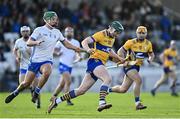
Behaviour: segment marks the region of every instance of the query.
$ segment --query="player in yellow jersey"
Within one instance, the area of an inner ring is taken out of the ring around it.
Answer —
[[[131,39],[126,42],[118,51],[118,55],[121,57],[131,56],[129,58],[130,61],[136,61],[136,64],[131,66],[126,65],[123,69],[125,74],[124,79],[122,85],[118,85],[111,88],[110,88],[109,92],[125,93],[130,87],[133,83],[133,82],[135,83],[134,88],[134,94],[135,100],[136,110],[139,110],[147,108],[147,107],[143,105],[140,101],[140,91],[142,80],[140,75],[139,74],[140,66],[142,65],[143,61],[147,56],[148,58],[148,62],[152,62],[154,58],[154,55],[151,42],[150,41],[146,39],[147,33],[147,28],[143,26],[139,26],[136,31],[137,38]]]
[[[176,64],[177,60],[180,60],[180,56],[179,58],[176,46],[176,42],[172,40],[170,43],[170,47],[169,48],[164,50],[164,52],[160,55],[160,59],[163,64],[164,70],[164,71],[160,79],[160,80],[157,81],[154,87],[151,91],[151,93],[154,97],[155,95],[156,90],[161,86],[159,85],[161,85],[169,78],[173,79],[173,81],[170,88],[171,88],[172,92],[171,93],[172,96],[178,96],[178,95],[175,90],[177,78],[175,71],[176,71]]]
[[[102,110],[110,108],[112,105],[106,103],[105,98],[108,93],[109,86],[111,82],[111,78],[105,66],[104,65],[107,61],[109,57],[111,57],[123,63],[124,61],[124,59],[118,56],[112,49],[115,39],[124,29],[122,25],[117,21],[115,21],[110,24],[109,28],[98,32],[93,35],[89,37],[88,37],[82,41],[82,45],[85,50],[89,53],[90,53],[90,57],[87,63],[87,68],[86,73],[82,82],[79,88],[73,90],[69,92],[58,98],[55,98],[50,101],[52,101],[48,109],[48,113],[50,113],[53,108],[57,106],[57,104],[58,104],[66,100],[68,100],[84,94],[97,80],[97,79],[101,79],[103,82],[100,88],[100,95],[98,111],[102,111]],[[88,44],[91,44],[89,43],[94,43],[94,48],[89,48]]]

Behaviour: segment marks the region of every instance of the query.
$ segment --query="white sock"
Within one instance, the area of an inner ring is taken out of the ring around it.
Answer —
[[[141,101],[136,101],[138,102],[135,102],[136,107],[140,102]]]
[[[59,96],[56,100],[57,105],[58,104],[62,102],[61,98]]]
[[[106,103],[105,100],[100,100],[99,103],[99,105],[105,104]]]

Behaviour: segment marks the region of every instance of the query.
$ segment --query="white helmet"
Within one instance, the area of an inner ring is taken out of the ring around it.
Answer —
[[[23,26],[20,28],[20,32],[26,31],[30,31],[30,27],[26,26]]]

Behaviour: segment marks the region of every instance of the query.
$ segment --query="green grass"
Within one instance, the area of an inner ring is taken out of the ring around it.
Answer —
[[[5,97],[9,94],[5,93],[0,93],[0,118],[27,118],[25,117],[32,118],[86,118],[125,118],[123,117],[130,118],[180,118],[180,97],[173,97],[168,93],[158,93],[156,97],[152,97],[149,93],[143,93],[141,97],[144,104],[145,104],[149,107],[145,110],[137,111],[136,112],[134,102],[133,93],[121,94],[112,94],[108,95],[107,101],[112,103],[113,107],[111,109],[103,111],[104,112],[98,112],[96,111],[98,104],[98,93],[88,93],[73,100],[75,104],[74,106],[68,106],[64,103],[60,104],[57,108],[53,110],[51,114],[46,114],[46,111],[49,104],[49,99],[51,95],[50,93],[42,93],[41,100],[42,98],[42,108],[40,109],[36,109],[34,104],[30,101],[31,98],[29,93],[25,93],[21,94],[9,104],[5,104],[4,101]]]

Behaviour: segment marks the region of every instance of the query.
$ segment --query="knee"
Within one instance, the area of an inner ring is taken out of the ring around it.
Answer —
[[[106,77],[105,79],[104,77],[104,82],[107,82],[105,83],[110,84],[112,81],[111,77]]]
[[[51,72],[52,71],[45,71],[44,73],[43,71],[43,75],[46,79],[47,78],[50,76]]]
[[[31,83],[29,82],[22,82],[21,85],[26,88],[30,86]]]
[[[136,81],[135,79],[135,84],[137,85],[141,85],[142,84],[142,80],[141,79],[137,79]]]

